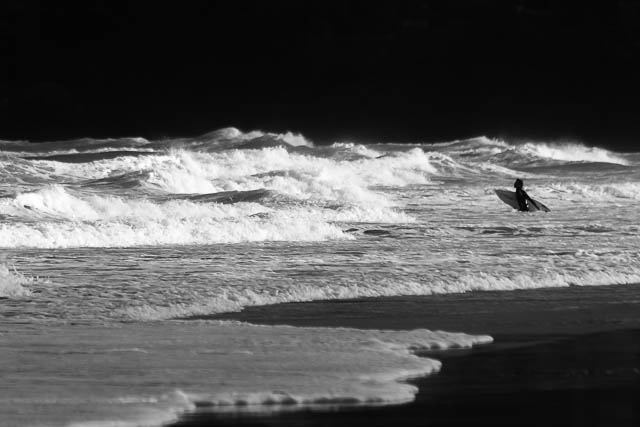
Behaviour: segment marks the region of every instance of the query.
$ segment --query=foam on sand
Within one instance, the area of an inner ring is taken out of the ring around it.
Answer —
[[[491,337],[423,330],[391,331],[275,326],[256,326],[231,322],[165,322],[161,323],[113,325],[108,327],[67,326],[42,328],[36,331],[17,327],[6,333],[0,343],[0,376],[11,375],[12,381],[0,384],[0,411],[3,415],[2,425],[93,426],[157,426],[176,419],[178,415],[199,405],[222,411],[269,411],[280,408],[314,405],[395,404],[411,401],[418,390],[405,379],[431,374],[440,370],[440,361],[415,356],[411,350],[465,348],[492,341]],[[137,375],[127,375],[132,369]]]
[[[591,286],[640,283],[640,268],[629,266],[623,272],[618,268],[595,267],[582,271],[573,271],[567,267],[565,271],[547,271],[520,273],[502,271],[499,266],[493,274],[480,271],[472,274],[458,274],[454,272],[422,281],[400,281],[374,275],[360,278],[357,282],[337,278],[326,282],[321,286],[317,284],[309,285],[303,283],[285,284],[271,284],[251,289],[244,287],[239,291],[234,287],[220,285],[216,287],[215,296],[207,297],[199,296],[197,300],[176,302],[166,301],[163,305],[151,304],[132,304],[111,314],[125,319],[148,322],[152,321],[210,315],[228,312],[241,311],[244,307],[293,302],[413,295],[418,296],[427,295],[461,293],[476,291],[506,291],[552,287]]]

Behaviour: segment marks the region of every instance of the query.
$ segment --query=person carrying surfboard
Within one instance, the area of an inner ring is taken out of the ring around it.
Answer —
[[[499,189],[495,189],[494,191],[500,200],[509,206],[516,210],[533,212],[538,211],[550,212],[550,209],[542,203],[536,200],[530,198],[523,188],[523,182],[521,179],[517,179],[514,184],[516,191],[511,191]]]
[[[521,211],[529,211],[527,203],[528,200],[532,204],[539,209],[535,201],[531,199],[523,188],[523,181],[519,178],[514,182],[514,187],[516,190],[516,199],[518,203],[519,209]]]

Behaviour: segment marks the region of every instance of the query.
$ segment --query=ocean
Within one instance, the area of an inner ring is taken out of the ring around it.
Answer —
[[[419,389],[405,380],[435,374],[443,367],[437,357],[419,357],[416,350],[452,351],[491,344],[492,336],[461,330],[444,331],[260,325],[211,317],[249,307],[291,302],[340,300],[389,297],[594,286],[640,284],[640,153],[622,153],[574,142],[497,140],[484,137],[439,143],[345,142],[317,146],[303,136],[224,128],[195,138],[146,139],[142,138],[92,139],[40,143],[0,141],[0,426],[162,426],[201,406],[220,413],[250,412],[269,413],[307,408],[393,405],[412,401]],[[551,212],[518,212],[497,199],[495,189],[513,190],[514,179],[521,178],[529,195],[549,207]]]

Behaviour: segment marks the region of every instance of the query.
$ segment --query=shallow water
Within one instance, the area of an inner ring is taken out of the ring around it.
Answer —
[[[640,205],[640,157],[577,144],[541,143],[512,144],[483,138],[432,145],[338,143],[328,147],[315,147],[300,135],[280,135],[224,129],[195,139],[148,141],[143,139],[85,140],[37,144],[0,142],[0,245],[3,257],[0,267],[0,332],[5,343],[5,386],[0,405],[15,408],[5,425],[56,425],[117,420],[133,425],[157,425],[194,406],[198,400],[266,409],[281,398],[290,404],[406,401],[416,391],[396,380],[437,370],[437,361],[417,360],[408,354],[408,347],[469,346],[489,338],[453,335],[436,337],[427,331],[410,334],[352,330],[315,332],[302,328],[268,329],[265,344],[251,326],[232,323],[177,320],[271,303],[345,298],[523,289],[558,286],[611,285],[640,282],[640,241],[637,209]],[[528,193],[552,209],[548,214],[515,212],[496,197],[494,188],[510,189],[515,176],[523,178]],[[269,355],[225,366],[225,356],[236,351]],[[327,360],[346,366],[369,366],[369,371],[344,377]],[[301,367],[291,362],[309,352],[324,355]],[[308,389],[299,385],[322,375],[323,371],[329,379]],[[58,362],[81,370],[76,377],[63,371]],[[30,418],[21,412],[35,404],[42,408]],[[381,363],[362,363],[371,349]],[[414,371],[402,372],[408,356],[416,366]],[[52,389],[31,390],[45,380]],[[362,388],[362,377],[373,378],[368,387]],[[143,366],[152,359],[157,371]],[[224,365],[223,375],[210,373]],[[114,375],[119,365],[127,375]],[[284,355],[275,350],[286,347],[290,353]],[[76,380],[85,387],[70,386]]]

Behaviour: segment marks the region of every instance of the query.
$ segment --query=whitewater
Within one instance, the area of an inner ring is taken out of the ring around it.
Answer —
[[[438,372],[440,361],[415,355],[414,350],[470,347],[491,342],[491,337],[455,331],[404,331],[260,326],[237,322],[206,320],[206,316],[261,305],[301,301],[580,286],[640,284],[640,153],[622,153],[570,141],[504,141],[484,137],[446,142],[341,142],[317,146],[300,134],[282,134],[224,128],[198,137],[149,140],[143,138],[85,139],[46,142],[0,141],[0,379],[0,426],[160,426],[201,405],[220,411],[277,411],[309,406],[398,404],[412,400],[417,390],[406,379]],[[552,210],[547,213],[517,212],[496,198],[494,189],[512,189],[514,179],[523,178],[527,192]]]

